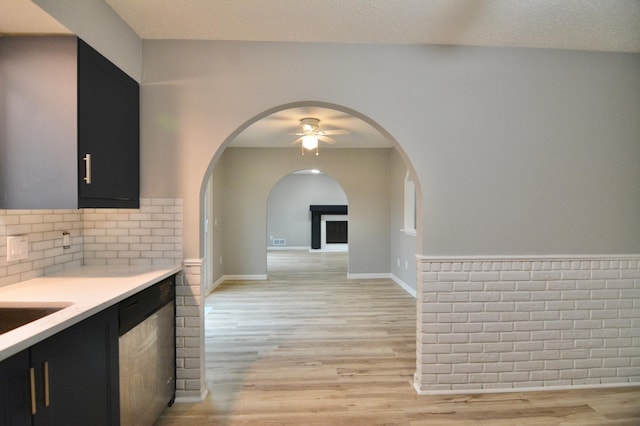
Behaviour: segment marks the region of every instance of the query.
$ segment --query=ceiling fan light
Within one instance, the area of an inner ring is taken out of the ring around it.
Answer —
[[[316,149],[318,145],[318,139],[316,136],[312,135],[306,135],[302,137],[302,145],[305,149],[310,150]]]

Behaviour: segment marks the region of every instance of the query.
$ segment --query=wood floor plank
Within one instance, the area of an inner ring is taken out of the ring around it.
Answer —
[[[268,261],[269,279],[265,281],[227,281],[206,298],[205,334],[207,382],[210,393],[204,402],[189,404],[176,404],[162,413],[156,425],[223,425],[228,426],[313,425],[431,425],[640,425],[640,388],[629,388],[544,392],[431,396],[418,396],[412,386],[412,377],[415,370],[416,301],[391,280],[350,280],[346,278],[347,253],[309,253],[297,251],[269,252]]]

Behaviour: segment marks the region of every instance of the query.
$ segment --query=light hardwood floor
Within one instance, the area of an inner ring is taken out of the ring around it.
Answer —
[[[164,411],[156,425],[483,425],[640,425],[640,388],[448,396],[418,396],[411,385],[415,364],[416,300],[390,280],[346,280],[346,253],[270,252],[268,259],[268,281],[227,281],[206,298],[206,366],[209,395],[203,403],[177,404]]]

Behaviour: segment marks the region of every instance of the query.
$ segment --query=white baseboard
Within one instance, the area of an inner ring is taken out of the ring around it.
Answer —
[[[315,249],[309,248],[309,252],[331,253],[348,253],[348,245],[346,244],[342,245],[338,244],[338,245],[334,247],[330,246],[318,249]]]
[[[412,288],[407,284],[394,275],[389,273],[348,273],[347,276],[348,279],[391,279],[408,293],[416,299],[416,290]]]
[[[180,390],[176,391],[175,403],[195,403],[204,401],[208,393],[208,389],[205,388],[201,391],[192,391]]]
[[[221,276],[220,278],[213,283],[209,290],[209,294],[212,292],[225,281],[225,276]]]
[[[405,283],[393,274],[391,274],[391,279],[397,284],[404,289],[404,290],[415,298],[417,297],[416,291],[417,290],[412,288],[407,284]]]
[[[224,275],[219,278],[214,282],[209,290],[209,295],[219,286],[226,281],[249,281],[266,280],[268,275],[263,275]]]
[[[283,251],[287,250],[294,251],[307,251],[311,249],[307,246],[308,247],[298,246],[268,246],[266,251]]]
[[[391,274],[387,273],[348,273],[347,276],[348,279],[391,279]]]
[[[220,278],[224,281],[250,281],[263,280],[267,280],[267,275],[265,274],[256,274],[254,275],[224,275],[224,276]]]

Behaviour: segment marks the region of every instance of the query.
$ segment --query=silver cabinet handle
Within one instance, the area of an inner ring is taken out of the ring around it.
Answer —
[[[85,175],[84,180],[86,184],[91,184],[91,154],[87,153],[83,158],[85,162],[86,171]]]

